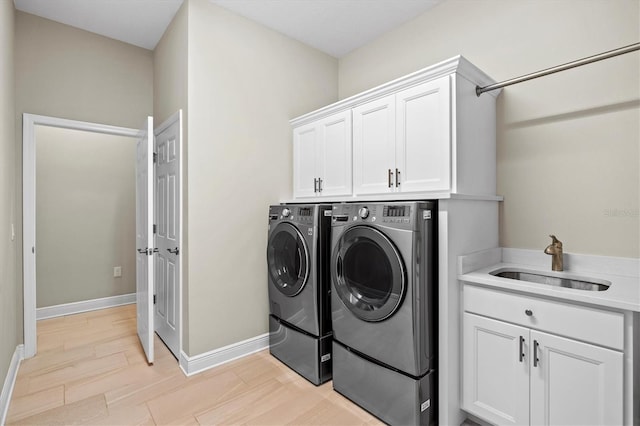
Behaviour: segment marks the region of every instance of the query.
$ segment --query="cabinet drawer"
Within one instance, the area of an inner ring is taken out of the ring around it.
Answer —
[[[623,351],[624,339],[624,315],[620,313],[522,295],[515,294],[471,285],[464,285],[464,311],[505,321],[539,330],[553,333]],[[531,315],[526,315],[529,310]]]

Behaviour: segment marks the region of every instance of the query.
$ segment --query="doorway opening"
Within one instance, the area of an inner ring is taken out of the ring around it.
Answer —
[[[23,114],[23,258],[24,290],[24,345],[26,358],[34,356],[37,350],[36,323],[43,312],[36,307],[50,305],[60,306],[73,305],[77,300],[100,301],[104,291],[126,292],[130,288],[136,293],[135,220],[136,199],[134,180],[135,140],[140,138],[140,130],[30,114]],[[181,281],[178,274],[174,290],[176,311],[174,317],[175,332],[177,343],[172,350],[177,358],[181,349]],[[82,282],[82,269],[96,268],[95,259],[99,259],[102,266],[109,265],[106,278],[94,288]],[[130,168],[129,188],[119,192],[114,189],[118,182],[103,182],[110,179],[109,167]],[[119,154],[95,152],[103,149],[109,143],[121,145]],[[66,239],[66,256],[54,256],[53,251],[63,249],[62,244],[56,245],[56,240]],[[68,287],[61,292],[52,289],[50,283],[62,282]],[[72,141],[78,135],[86,140],[86,146],[74,145]],[[123,159],[129,148],[131,152],[128,164],[112,164]],[[90,173],[79,182],[77,172],[83,170]],[[84,260],[83,255],[90,252],[95,255],[91,260]],[[153,217],[157,217],[156,204],[152,204]],[[132,303],[134,298],[128,297],[123,303]],[[156,292],[157,284],[154,280],[152,291]],[[58,166],[60,173],[51,173]],[[36,201],[38,189],[41,194]],[[104,307],[96,306],[87,310]],[[173,263],[180,266],[179,260]]]

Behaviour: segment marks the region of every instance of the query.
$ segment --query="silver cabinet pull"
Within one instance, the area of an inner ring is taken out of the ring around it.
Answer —
[[[322,189],[322,184],[323,180],[320,178],[318,178],[318,192],[322,192],[323,188]]]
[[[314,193],[317,193],[318,192],[317,187],[317,178],[314,178]]]
[[[388,169],[388,187],[391,188],[393,187],[393,182],[392,184],[393,177],[393,173],[391,169]]]
[[[522,364],[525,355],[523,350],[523,346],[525,341],[524,337],[520,336],[519,339],[519,362],[521,362]]]
[[[395,186],[398,187],[400,186],[400,172],[397,168],[395,169],[396,175],[396,182]]]
[[[538,344],[537,340],[534,340],[534,347],[533,366],[536,367],[537,367],[539,363],[538,352],[539,342]]]

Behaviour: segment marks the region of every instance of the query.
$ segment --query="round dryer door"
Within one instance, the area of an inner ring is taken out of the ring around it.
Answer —
[[[271,281],[277,289],[287,296],[295,296],[302,290],[307,280],[309,273],[309,254],[303,237],[296,227],[288,223],[280,223],[276,227],[269,238],[267,252],[268,269]]]
[[[333,254],[331,267],[336,293],[348,309],[359,318],[366,321],[381,321],[392,315],[401,303],[405,290],[405,269],[401,258],[392,242],[381,232],[371,227],[365,226],[355,226],[346,231],[339,240]]]

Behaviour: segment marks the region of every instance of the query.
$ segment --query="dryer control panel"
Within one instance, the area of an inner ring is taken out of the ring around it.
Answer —
[[[383,226],[391,226],[395,228],[410,229],[414,229],[419,221],[428,219],[432,216],[427,203],[421,202],[399,202],[379,203],[373,202],[369,203],[337,204],[333,206],[332,217],[332,226],[336,226],[359,223]],[[426,211],[429,214],[422,214]]]

